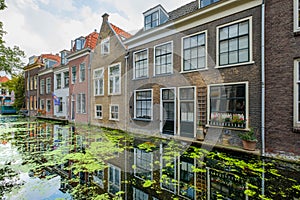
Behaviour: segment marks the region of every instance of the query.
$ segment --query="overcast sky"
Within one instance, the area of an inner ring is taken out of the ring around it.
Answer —
[[[28,63],[28,57],[35,55],[39,55],[43,53],[51,53],[55,54],[64,49],[70,49],[71,41],[80,36],[85,36],[95,30],[99,31],[102,21],[102,15],[107,12],[110,16],[108,20],[112,23],[129,32],[135,32],[143,26],[143,12],[159,4],[160,4],[169,12],[194,0],[141,0],[6,0],[7,8],[1,12],[0,19],[4,24],[4,30],[8,32],[4,38],[8,46],[12,46],[16,45],[26,52],[26,59],[24,62]]]

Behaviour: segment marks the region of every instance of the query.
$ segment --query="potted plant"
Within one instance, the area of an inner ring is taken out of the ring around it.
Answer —
[[[256,147],[257,140],[256,135],[253,129],[251,127],[250,130],[246,132],[238,134],[238,135],[241,139],[242,140],[243,146],[244,149],[254,151]]]

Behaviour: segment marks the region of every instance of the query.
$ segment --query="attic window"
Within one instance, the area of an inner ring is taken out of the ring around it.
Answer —
[[[44,63],[46,68],[50,68],[54,66],[56,63],[57,65],[57,62],[49,59],[44,59]]]
[[[109,43],[110,38],[109,37],[107,38],[102,40],[101,43],[101,54],[106,55],[104,54],[109,54],[110,48],[110,41]]]
[[[165,10],[161,5],[159,5],[155,7],[144,13],[144,30],[146,30],[159,26],[161,24],[165,23],[168,19],[168,14]]]
[[[145,30],[147,30],[155,27],[159,25],[159,14],[157,10],[156,12],[155,12],[151,14],[146,16],[145,19]]]
[[[75,40],[76,51],[80,50],[84,48],[85,40],[85,39],[86,38],[82,37]]]
[[[200,0],[199,4],[199,8],[202,8],[214,3],[218,2],[220,0]]]

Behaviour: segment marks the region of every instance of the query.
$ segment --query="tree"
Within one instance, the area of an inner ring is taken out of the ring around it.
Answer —
[[[14,92],[15,96],[14,107],[18,110],[24,107],[25,99],[25,89],[24,85],[25,81],[23,73],[18,75],[13,75],[11,82],[10,80],[9,83],[11,86],[12,84],[12,89]]]
[[[5,42],[3,39],[4,34],[6,34],[6,33],[3,29],[3,24],[0,20],[0,71],[3,71],[7,73],[8,74],[13,74],[21,70],[24,64],[21,59],[25,57],[25,53],[17,46],[11,47],[13,48],[5,46]],[[0,11],[5,9],[6,7],[4,0],[0,0]]]

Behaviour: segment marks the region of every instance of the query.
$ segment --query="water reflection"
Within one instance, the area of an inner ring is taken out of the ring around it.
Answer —
[[[139,199],[143,200],[162,199],[259,199],[265,198],[276,199],[296,199],[300,197],[300,177],[299,173],[300,169],[299,163],[290,163],[268,159],[263,159],[245,154],[230,152],[223,152],[219,150],[209,151],[204,147],[173,140],[167,140],[127,134],[116,130],[101,129],[97,127],[62,125],[39,121],[19,121],[4,124],[0,136],[0,140],[8,143],[0,143],[0,150],[6,162],[1,162],[0,194],[15,199],[22,195],[34,199],[36,195],[30,187],[37,189],[40,199],[46,198],[51,199],[59,198],[88,199],[111,199],[115,197],[122,199]],[[51,187],[51,192],[47,190]]]

